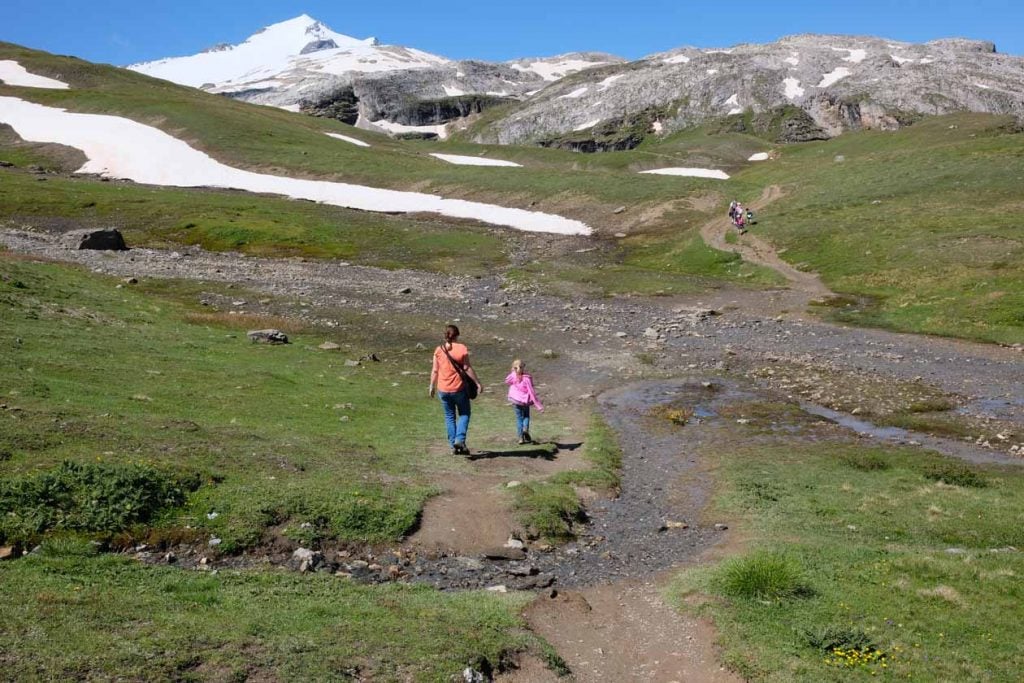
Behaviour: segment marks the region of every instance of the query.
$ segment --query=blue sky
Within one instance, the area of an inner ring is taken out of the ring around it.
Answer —
[[[178,0],[172,2],[128,0],[0,0],[0,40],[95,61],[119,64],[194,53],[219,42],[237,43],[262,26],[305,13],[318,18],[337,32],[361,38],[374,35],[383,42],[410,46],[449,57],[499,60],[583,50],[603,51],[633,58],[683,45],[709,47],[748,42],[770,42],[784,35],[807,32],[870,35],[915,42],[955,36],[994,40],[1000,52],[1024,56],[1024,3],[1019,0],[843,0],[759,0],[632,0],[606,1],[517,0],[513,2],[450,0],[430,3],[419,0],[356,1]]]

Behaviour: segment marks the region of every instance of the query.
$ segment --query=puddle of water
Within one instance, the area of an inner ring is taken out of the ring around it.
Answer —
[[[920,445],[940,453],[978,464],[999,464],[1024,465],[1024,460],[979,447],[974,444],[936,437],[895,427],[881,427],[847,414],[809,403],[801,403],[801,408],[806,412],[826,419],[854,431],[858,434],[897,443]]]
[[[851,429],[857,433],[877,438],[896,441],[910,441],[913,435],[907,430],[895,427],[881,427],[866,421],[858,419],[854,416],[813,404],[801,403],[801,409],[810,414],[822,417],[841,426]]]
[[[694,406],[694,416],[700,418],[708,418],[715,417],[716,415],[715,411],[714,411],[708,407],[700,405]]]
[[[1006,419],[1010,420],[1021,413],[1021,409],[1024,408],[1024,398],[1003,398],[1001,399],[977,399],[957,408],[955,413],[966,415],[978,415],[995,419]]]

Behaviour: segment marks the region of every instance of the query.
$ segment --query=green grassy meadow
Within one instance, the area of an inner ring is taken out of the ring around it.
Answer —
[[[1022,660],[1016,604],[1022,599],[1019,577],[1023,570],[1021,521],[1024,517],[1024,475],[1017,469],[972,467],[919,450],[832,443],[802,445],[762,443],[708,453],[717,468],[720,489],[714,514],[739,522],[748,547],[732,559],[681,574],[672,590],[679,604],[715,620],[726,663],[752,681],[954,680],[1018,681]]]

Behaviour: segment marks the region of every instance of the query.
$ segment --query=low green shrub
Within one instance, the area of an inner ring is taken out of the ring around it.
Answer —
[[[53,469],[0,482],[0,541],[29,541],[51,531],[114,532],[124,530],[134,524],[149,522],[165,509],[182,505],[188,493],[198,488],[201,479],[195,475],[183,476],[140,464],[81,463],[66,461]]]
[[[968,466],[957,463],[944,463],[928,466],[924,472],[924,476],[930,480],[946,484],[970,488],[984,488],[988,486],[988,481],[982,476]]]
[[[890,469],[891,465],[890,461],[877,453],[869,452],[855,452],[844,455],[840,460],[846,465],[854,469],[862,471],[881,471]]]

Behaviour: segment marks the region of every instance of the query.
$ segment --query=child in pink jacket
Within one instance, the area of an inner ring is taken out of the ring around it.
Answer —
[[[517,359],[513,361],[511,371],[504,381],[509,385],[508,398],[515,411],[519,444],[534,443],[529,433],[530,421],[530,405],[535,405],[539,411],[543,412],[543,407],[535,393],[531,375],[525,372],[525,363]]]

